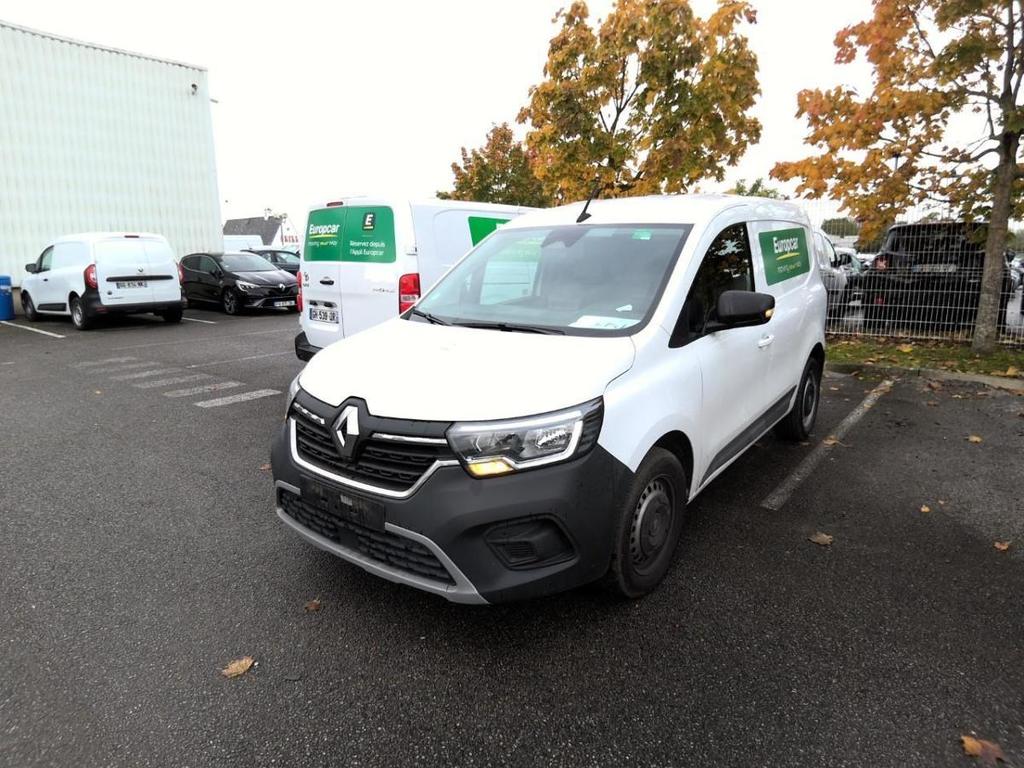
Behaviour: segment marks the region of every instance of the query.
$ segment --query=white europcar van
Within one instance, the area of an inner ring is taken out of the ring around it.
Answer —
[[[421,287],[428,288],[465,253],[501,225],[531,209],[521,207],[447,200],[416,202],[352,196],[311,208],[307,223],[306,238],[299,269],[301,331],[295,340],[296,355],[306,361],[323,347],[405,312],[420,297]]]
[[[182,274],[168,241],[160,235],[141,233],[86,233],[59,238],[45,248],[37,260],[26,265],[21,291],[21,301],[25,317],[31,321],[42,315],[70,315],[76,328],[86,330],[96,318],[120,314],[154,313],[173,323],[180,322],[186,304],[182,292]]]
[[[600,201],[529,213],[503,226],[456,265],[408,312],[330,347],[313,358],[292,384],[287,414],[271,450],[277,512],[282,521],[310,542],[380,576],[466,603],[496,602],[556,592],[602,578],[624,597],[643,596],[663,579],[673,559],[687,503],[773,426],[785,438],[805,440],[816,420],[824,356],[826,295],[812,255],[812,231],[805,213],[791,202],[731,196],[664,196]]]

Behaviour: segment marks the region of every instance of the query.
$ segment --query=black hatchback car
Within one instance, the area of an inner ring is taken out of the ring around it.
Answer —
[[[232,315],[249,308],[281,308],[297,312],[297,281],[295,276],[277,267],[259,255],[246,252],[229,252],[222,254],[196,253],[182,257],[183,288],[189,303],[207,303],[220,305],[227,314]]]
[[[955,331],[974,324],[979,301],[987,230],[985,223],[955,222],[924,222],[894,225],[887,231],[881,248],[870,269],[850,278],[850,288],[862,292],[865,329],[892,331],[914,327]],[[1005,309],[1013,290],[1008,269],[1005,273],[1000,299],[999,325],[1005,324]]]

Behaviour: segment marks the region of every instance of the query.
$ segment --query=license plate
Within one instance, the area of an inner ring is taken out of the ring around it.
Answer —
[[[147,281],[143,280],[134,280],[132,281],[117,281],[115,284],[117,289],[124,289],[143,288],[147,287]]]
[[[912,271],[923,273],[946,274],[952,273],[957,271],[957,265],[954,263],[941,263],[937,264],[927,263],[913,266]]]
[[[334,309],[326,309],[314,307],[311,307],[309,311],[309,320],[337,324],[339,320],[338,310]]]
[[[295,305],[295,301],[291,300],[286,300],[284,301],[278,301],[274,302],[274,306],[279,307],[290,307]]]
[[[378,531],[384,531],[385,526],[384,506],[378,502],[337,490],[308,478],[303,478],[302,487],[302,495],[304,500],[322,510],[345,521]]]

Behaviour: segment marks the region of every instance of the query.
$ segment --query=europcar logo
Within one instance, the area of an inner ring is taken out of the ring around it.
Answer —
[[[363,217],[362,229],[365,231],[371,231],[375,229],[376,213],[374,212],[366,212]]]
[[[312,239],[318,239],[336,237],[340,228],[340,224],[309,224],[308,237]]]

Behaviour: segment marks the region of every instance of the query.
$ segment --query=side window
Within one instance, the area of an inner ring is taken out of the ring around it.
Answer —
[[[716,237],[705,254],[689,292],[673,337],[681,345],[700,337],[704,332],[706,325],[717,318],[717,303],[720,295],[727,290],[754,291],[754,272],[746,223],[741,223],[726,228]]]
[[[187,256],[181,259],[181,264],[183,269],[191,270],[195,270],[196,261],[197,257],[193,256]]]
[[[53,252],[54,248],[51,246],[43,251],[38,261],[38,267],[37,272],[42,272],[49,271],[52,267]]]
[[[218,268],[218,266],[214,259],[208,256],[204,255],[200,257],[199,266],[200,271],[211,273],[215,272]]]

